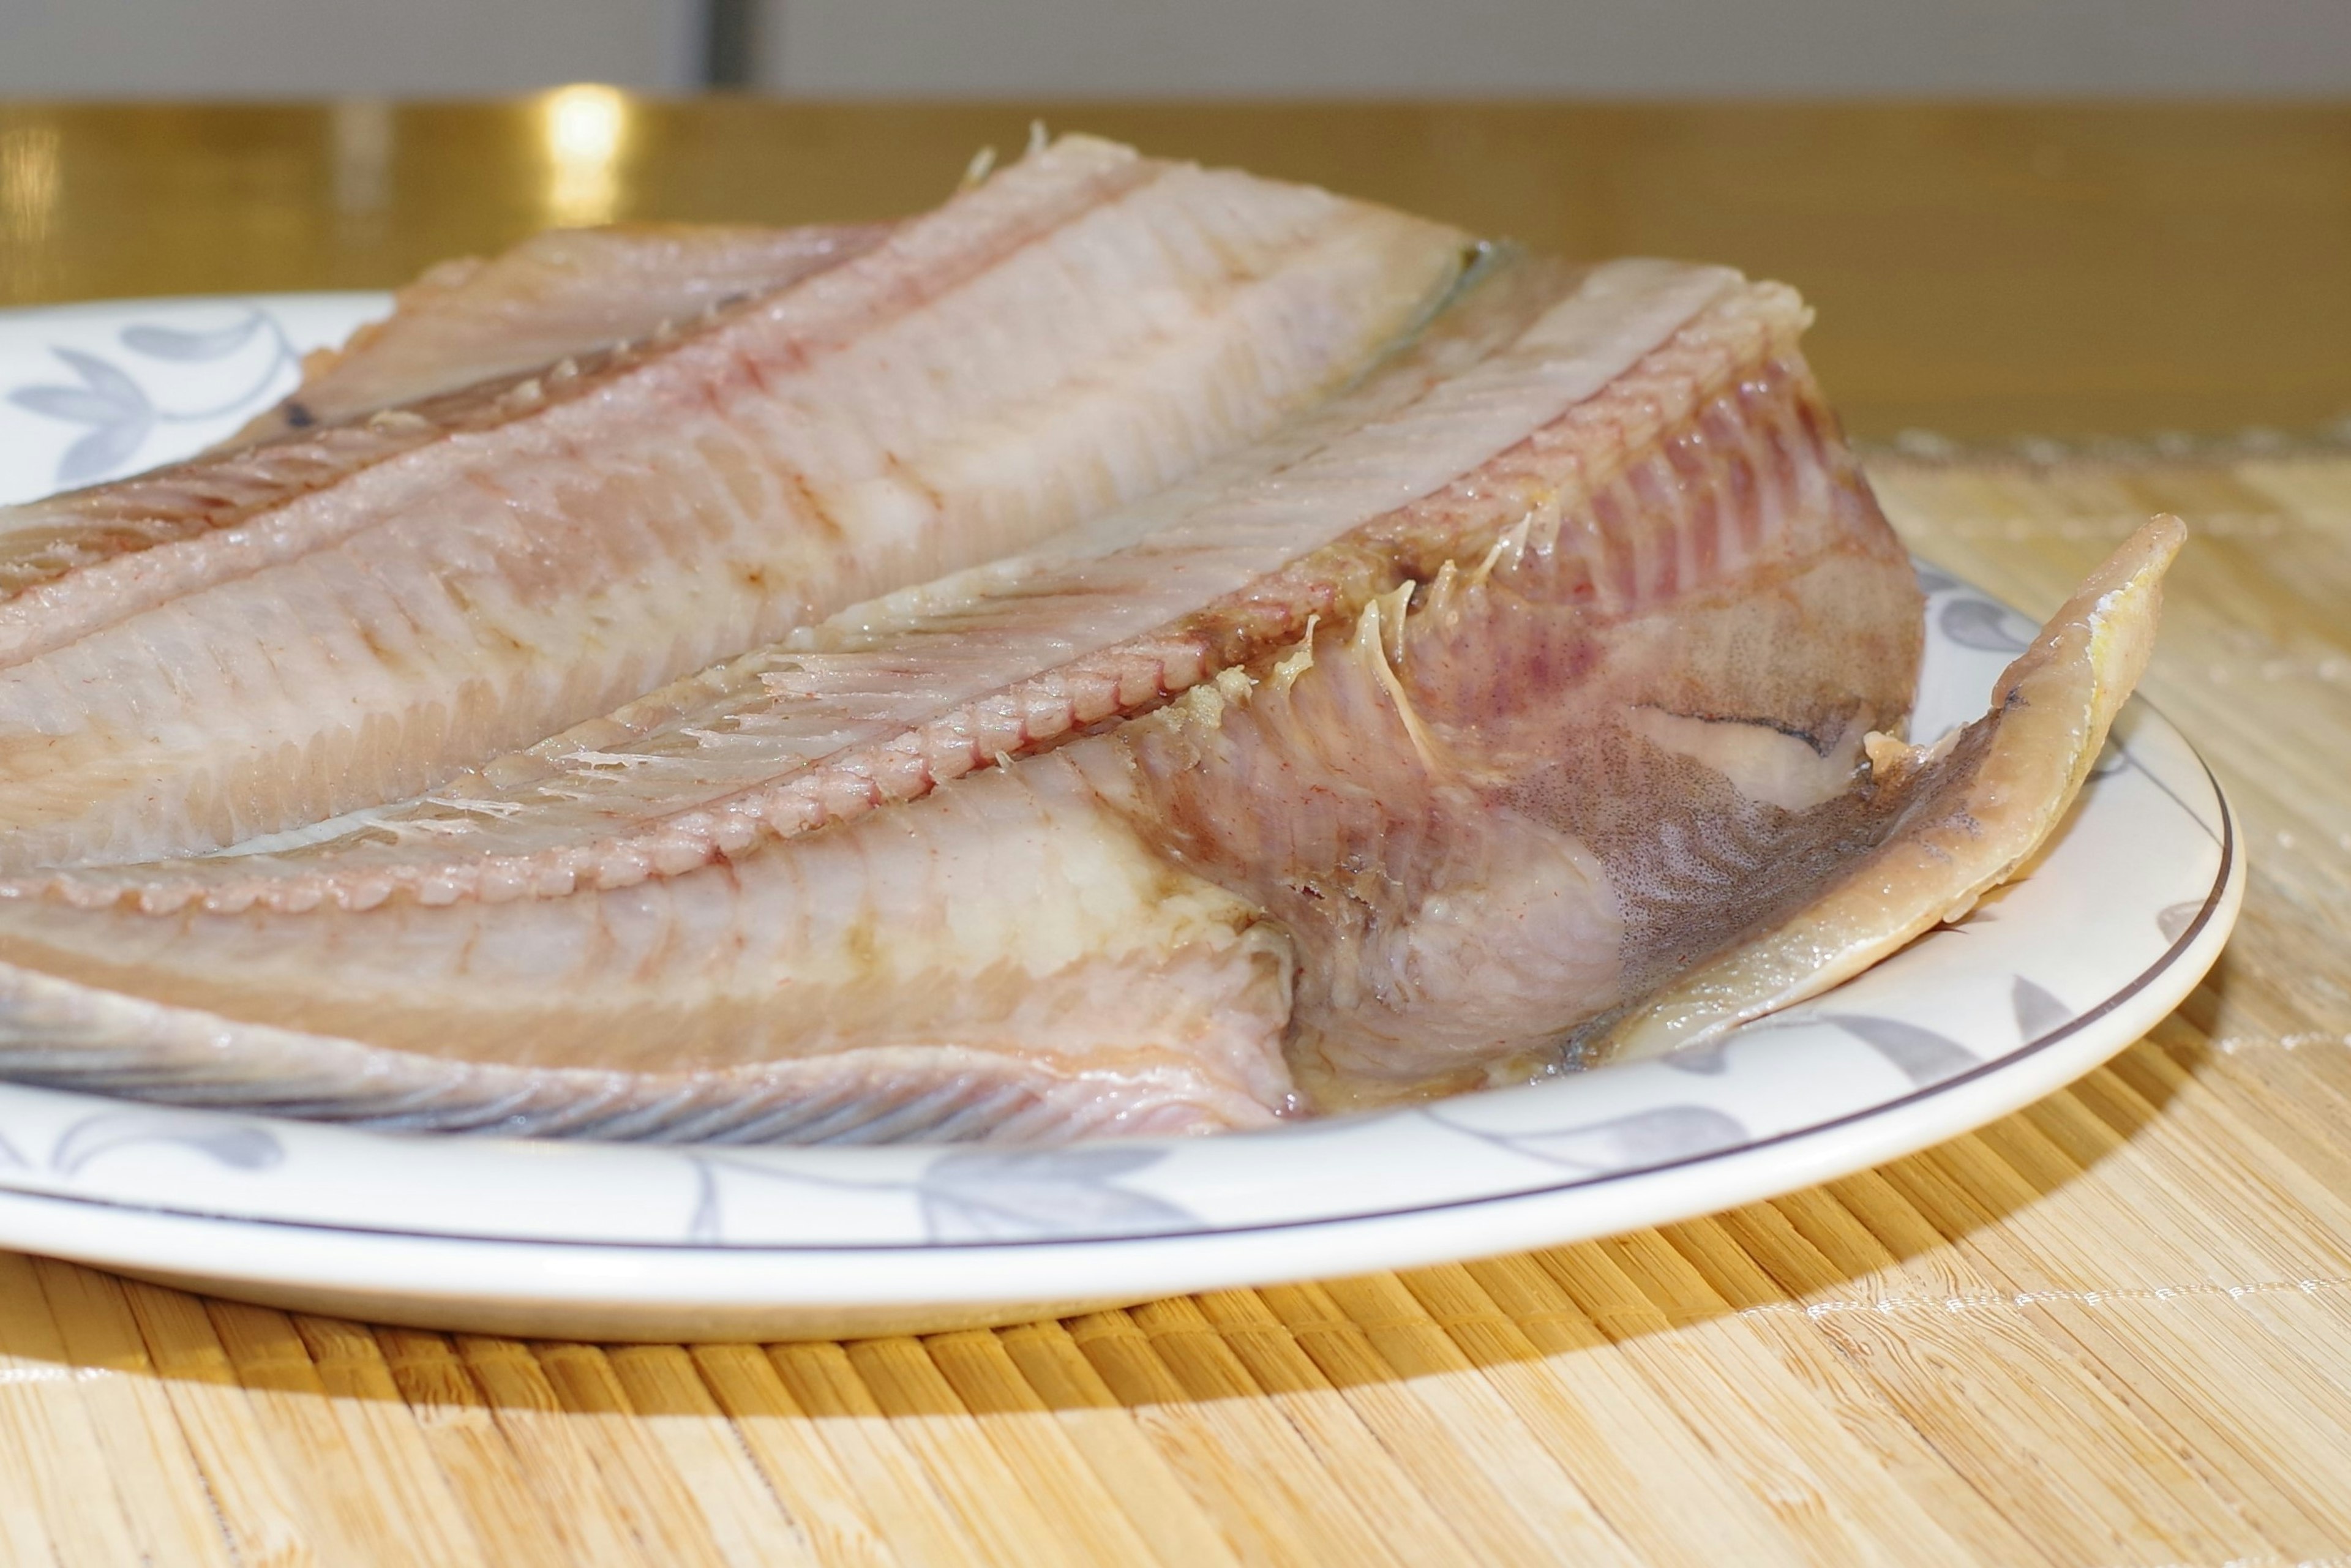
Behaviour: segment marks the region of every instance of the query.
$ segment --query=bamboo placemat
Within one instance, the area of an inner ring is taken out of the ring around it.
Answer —
[[[11,1563],[1984,1563],[2137,1566],[2351,1563],[2351,455],[2312,450],[2034,460],[1883,455],[1871,465],[1888,508],[1918,551],[2034,612],[2044,610],[2149,511],[2179,511],[2197,532],[2169,589],[2163,645],[2146,688],[2213,761],[2243,818],[2252,883],[2236,940],[2212,977],[2149,1038],[2075,1086],[1976,1134],[1827,1187],[1663,1230],[1456,1267],[1195,1298],[1002,1330],[840,1344],[597,1348],[379,1329],[193,1297],[50,1260],[0,1255],[0,1557]]]

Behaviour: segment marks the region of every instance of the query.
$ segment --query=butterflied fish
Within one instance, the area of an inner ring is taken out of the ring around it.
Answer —
[[[1952,747],[1916,754],[1897,742],[1921,643],[1919,591],[1795,348],[1808,313],[1790,291],[1719,269],[1637,261],[1582,269],[1493,252],[1414,339],[1314,408],[1008,555],[834,611],[591,720],[410,794],[308,818],[214,855],[168,860],[24,853],[0,894],[0,1071],[51,1083],[422,1127],[716,1139],[1064,1138],[1099,1133],[1213,1130],[1497,1082],[1685,1038],[1786,998],[1791,934],[1860,962],[2015,864],[2079,780],[2151,623],[2159,536],[2088,610],[2021,662],[2002,708]],[[2005,805],[1959,880],[1934,874],[1998,788]],[[1859,873],[1896,892],[1865,907]]]

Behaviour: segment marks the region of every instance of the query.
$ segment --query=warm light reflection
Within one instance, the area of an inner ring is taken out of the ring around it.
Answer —
[[[380,99],[352,99],[339,101],[330,110],[329,132],[333,201],[339,213],[348,215],[370,214],[386,206],[389,200],[396,122],[391,104]]]
[[[61,194],[61,141],[57,129],[38,126],[0,130],[0,303],[33,298],[42,293],[56,260],[49,245]]]
[[[46,238],[59,195],[59,136],[55,129],[41,127],[0,131],[0,230],[13,239],[29,241]]]
[[[541,103],[542,130],[549,163],[546,205],[549,220],[556,225],[569,226],[609,223],[616,216],[619,193],[618,163],[627,135],[628,99],[618,89],[581,83],[554,90]]]

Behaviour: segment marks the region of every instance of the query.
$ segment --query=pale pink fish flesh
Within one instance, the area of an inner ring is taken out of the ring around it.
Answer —
[[[410,794],[859,600],[1016,549],[1166,484],[1325,394],[1420,318],[1459,272],[1467,241],[1453,230],[1311,190],[1146,159],[1077,138],[1042,151],[853,256],[674,334],[580,361],[576,372],[483,386],[1,513],[0,869],[141,860],[214,848]]]
[[[1312,617],[1350,613],[1444,551],[1487,549],[1519,517],[1540,475],[1502,453],[1569,413],[1605,448],[1608,421],[1648,419],[1641,400],[1659,384],[1726,376],[1793,327],[1799,307],[1782,290],[1740,291],[1722,270],[1634,262],[1593,270],[1499,262],[1412,350],[1280,435],[1048,547],[860,606],[468,776],[423,799],[282,836],[306,847],[259,840],[225,859],[62,871],[43,884],[81,903],[108,902],[131,888],[150,911],[201,895],[210,908],[367,906],[401,889],[431,903],[624,885],[656,870],[669,873],[926,790],[976,767],[1049,745],[1073,729],[1142,710],[1223,668],[1292,642]],[[1441,492],[1467,472],[1468,503],[1447,506]]]
[[[1918,590],[1794,347],[1807,314],[1790,292],[1719,270],[1633,262],[1589,271],[1494,257],[1418,340],[1314,411],[1050,540],[844,610],[434,789],[197,858],[94,866],[27,857],[0,893],[0,1072],[41,1082],[405,1126],[680,1139],[1053,1141],[1106,1134],[1204,1132],[1511,1081],[1597,1058],[1708,977],[1717,1012],[1771,998],[1753,960],[1782,932],[1872,953],[1954,889],[1915,875],[1876,907],[1853,905],[1854,868],[1935,862],[1982,769],[1897,747],[1920,643]],[[2143,554],[2092,683],[2062,628],[2029,676],[2036,702],[1987,717],[1965,754],[2002,758],[2016,821],[2044,831],[2079,780],[2075,751],[2126,693],[2150,629],[2158,550]],[[2005,875],[2014,825],[1974,870]]]
[[[607,351],[778,289],[870,249],[888,233],[888,225],[875,224],[779,229],[716,225],[643,225],[544,232],[492,258],[470,257],[439,264],[398,294],[392,316],[359,330],[340,348],[306,356],[302,383],[294,393],[243,428],[225,445],[244,445],[308,428],[342,423],[377,412]]]

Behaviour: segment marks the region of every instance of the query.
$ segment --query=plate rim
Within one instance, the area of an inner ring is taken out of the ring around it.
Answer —
[[[2002,1075],[1978,1076],[1941,1101],[1953,1113],[1930,1121],[1868,1115],[1771,1146],[1735,1148],[1623,1189],[1639,1197],[1564,1226],[1551,1218],[1576,1187],[1480,1199],[1466,1210],[1481,1233],[1429,1234],[1460,1211],[1321,1220],[1307,1232],[1321,1247],[1279,1250],[1284,1232],[1043,1239],[1010,1248],[958,1244],[875,1251],[759,1244],[686,1246],[461,1238],[205,1216],[99,1202],[115,1245],[76,1226],[27,1241],[9,1217],[85,1216],[89,1208],[73,1196],[0,1190],[0,1226],[17,1233],[11,1244],[92,1264],[295,1296],[321,1290],[365,1296],[381,1320],[462,1328],[473,1309],[552,1312],[561,1323],[629,1322],[590,1337],[674,1339],[695,1312],[999,1306],[1011,1316],[1044,1299],[1084,1297],[1096,1305],[1309,1277],[1424,1266],[1537,1246],[1561,1245],[1691,1218],[1835,1179],[1956,1137],[2059,1089],[2136,1042],[2194,988],[2224,946],[2244,892],[2247,862],[2240,853],[2219,887],[2213,919],[2155,980],[2096,1021],[2112,1026],[2067,1034],[2037,1056],[2008,1063],[2025,1092],[1997,1094],[1988,1113],[1963,1103]],[[1746,1162],[1765,1167],[1766,1180],[1712,1184],[1698,1178]],[[439,1266],[438,1271],[390,1268],[394,1260]]]
[[[2001,1055],[1900,1095],[1820,1121],[1751,1138],[1737,1145],[1560,1180],[1404,1207],[1111,1235],[1082,1234],[874,1241],[601,1240],[571,1237],[519,1237],[300,1219],[136,1201],[105,1195],[17,1186],[0,1171],[0,1193],[154,1216],[329,1234],[483,1245],[598,1249],[619,1249],[649,1252],[871,1254],[912,1252],[930,1256],[974,1251],[1211,1239],[1404,1219],[1583,1191],[1711,1166],[1825,1135],[1903,1112],[2016,1069],[2114,1015],[2181,966],[2226,909],[2211,947],[2213,962],[2233,926],[2243,867],[2234,811],[2209,764],[2190,747],[2220,808],[2220,860],[2210,886],[2192,920],[2152,963],[2083,1012]],[[240,1121],[266,1124],[298,1119],[231,1113]],[[425,1143],[468,1134],[392,1134]],[[1070,1146],[1116,1147],[1122,1141],[1102,1138]],[[2210,966],[2209,961],[2180,991],[2190,992]],[[744,1148],[757,1145],[677,1145],[666,1148]],[[916,1145],[901,1146],[953,1149],[957,1145]]]

